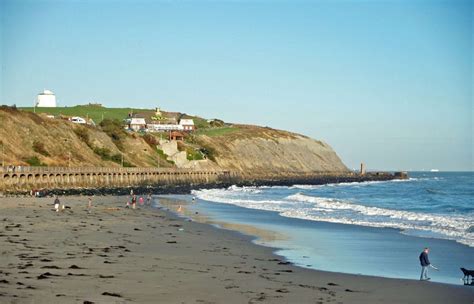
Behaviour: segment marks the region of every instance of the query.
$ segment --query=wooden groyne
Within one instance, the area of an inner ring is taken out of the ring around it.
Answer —
[[[156,168],[115,168],[91,167],[0,167],[0,191],[5,192],[9,192],[28,191],[34,189],[67,189],[90,188],[104,188],[108,187],[115,188],[137,186],[155,185],[204,184],[231,182],[233,176],[230,171],[222,170],[207,170]]]

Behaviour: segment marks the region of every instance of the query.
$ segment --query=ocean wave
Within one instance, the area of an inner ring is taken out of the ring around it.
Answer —
[[[329,221],[340,223],[350,223],[364,226],[379,227],[386,227],[402,229],[416,229],[420,230],[431,231],[462,242],[474,247],[474,234],[470,232],[470,228],[474,223],[473,217],[452,216],[438,215],[434,214],[391,209],[361,205],[346,201],[311,196],[298,193],[293,195],[288,196],[287,199],[303,202],[313,203],[318,208],[322,208],[331,211],[350,211],[341,213],[339,217],[335,217],[333,213],[330,218],[313,213],[307,214],[308,219]],[[299,210],[289,210],[289,214]]]
[[[230,204],[246,208],[278,212],[281,216],[316,221],[384,228],[394,228],[402,230],[420,230],[436,233],[441,238],[452,239],[469,246],[474,247],[474,233],[470,230],[474,223],[473,217],[451,216],[446,216],[427,213],[399,210],[360,205],[349,201],[307,195],[300,193],[293,194],[278,200],[264,199],[258,199],[254,196],[242,197],[243,194],[253,193],[260,187],[251,187],[244,189],[240,187],[231,187],[227,189],[210,189],[193,191],[193,195],[203,200],[220,203]]]
[[[301,184],[303,185],[297,184],[290,187],[288,188],[290,189],[296,189],[309,190],[316,189],[324,187],[333,187],[356,186],[367,186],[380,184],[391,183],[401,183],[418,181],[427,180],[438,180],[438,178],[409,178],[407,179],[398,179],[383,181],[374,181],[352,182],[347,182],[333,183],[318,185],[307,185]]]

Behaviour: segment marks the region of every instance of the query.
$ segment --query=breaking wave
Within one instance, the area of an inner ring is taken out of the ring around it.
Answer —
[[[246,208],[278,212],[281,216],[316,221],[384,228],[392,228],[399,229],[404,233],[410,233],[414,231],[422,231],[429,232],[432,237],[450,239],[474,247],[474,233],[471,229],[474,225],[474,218],[470,216],[436,214],[369,206],[365,206],[350,200],[322,197],[295,192],[295,189],[313,189],[320,186],[307,186],[312,188],[305,188],[306,186],[297,185],[292,187],[282,187],[291,190],[290,194],[282,197],[272,196],[270,192],[276,189],[272,187],[239,187],[233,186],[226,189],[210,189],[193,191],[193,195],[203,200],[214,202],[234,205]],[[372,184],[381,182],[366,182]],[[281,186],[277,191],[283,191]]]

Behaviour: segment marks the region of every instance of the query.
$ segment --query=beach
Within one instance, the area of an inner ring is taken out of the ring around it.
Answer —
[[[86,196],[71,196],[59,198],[68,208],[58,214],[53,209],[53,198],[0,197],[0,303],[383,303],[472,303],[474,299],[474,288],[446,284],[335,273],[301,268],[288,263],[283,258],[273,254],[274,249],[257,245],[251,242],[252,237],[228,230],[176,216],[173,212],[183,202],[160,198],[170,210],[141,206],[134,210],[124,208],[128,197],[122,196],[110,196],[94,197],[92,211],[88,213]]]

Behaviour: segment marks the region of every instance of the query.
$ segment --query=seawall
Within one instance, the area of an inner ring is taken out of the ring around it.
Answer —
[[[224,170],[204,170],[182,169],[154,168],[122,168],[86,167],[18,167],[14,168],[2,167],[0,171],[0,191],[8,193],[29,191],[35,189],[45,189],[49,190],[58,189],[111,188],[123,188],[133,186],[140,186],[144,187],[148,185],[160,186],[189,184],[194,185],[227,182],[233,179],[231,172]]]
[[[352,172],[316,172],[308,173],[282,172],[278,175],[246,176],[239,175],[234,172],[226,170],[209,170],[154,168],[115,168],[93,167],[0,167],[0,192],[7,194],[27,193],[33,190],[41,190],[45,194],[61,193],[74,195],[81,194],[128,194],[130,186],[134,188],[136,193],[147,193],[151,192],[156,194],[175,193],[188,193],[193,189],[205,188],[226,187],[231,185],[246,186],[310,184],[320,184],[349,182],[380,181],[407,178],[406,174],[400,173],[392,174],[383,172],[369,173],[362,175]]]

